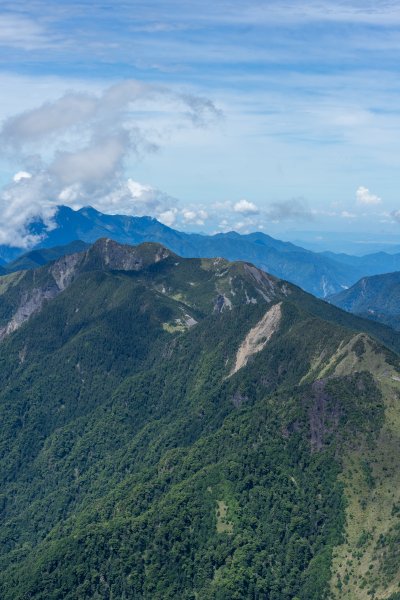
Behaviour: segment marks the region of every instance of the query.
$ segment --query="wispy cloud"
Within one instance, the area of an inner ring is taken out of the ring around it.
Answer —
[[[302,198],[294,198],[289,200],[278,202],[274,202],[270,204],[269,208],[266,212],[267,218],[273,221],[281,222],[282,221],[310,221],[314,220],[314,216],[312,212],[308,207],[306,201]]]
[[[53,192],[74,197],[77,203],[97,194],[96,185],[112,203],[123,196],[133,201],[125,182],[132,177],[184,199],[187,215],[161,202],[157,214],[166,213],[165,219],[195,227],[204,219],[196,213],[199,206],[211,216],[216,198],[233,198],[225,216],[215,214],[215,222],[227,221],[229,226],[258,227],[264,224],[307,222],[311,213],[317,220],[332,200],[340,200],[349,214],[365,209],[365,201],[354,207],[354,191],[362,181],[384,198],[388,211],[396,208],[396,183],[400,160],[400,84],[398,79],[400,14],[398,1],[345,0],[284,0],[237,2],[231,0],[192,2],[153,0],[133,4],[123,0],[86,3],[4,0],[0,9],[0,86],[7,91],[0,96],[0,119],[5,118],[1,142],[16,170],[43,173],[60,184]],[[216,106],[224,108],[225,120],[218,132],[203,134],[210,120],[221,120]],[[234,212],[233,206],[245,197],[260,213]],[[287,198],[306,196],[313,210],[291,204]],[[339,208],[331,218],[343,223]],[[133,89],[132,77],[141,81]],[[127,78],[126,85],[112,85]],[[168,146],[168,152],[154,150]],[[112,196],[112,185],[119,191]]]
[[[185,222],[192,220],[190,215],[177,210],[175,199],[149,186],[143,186],[125,177],[124,166],[130,156],[140,156],[156,150],[158,145],[153,138],[162,139],[162,134],[155,125],[150,133],[142,127],[143,113],[153,110],[154,102],[168,121],[168,137],[184,128],[203,127],[221,118],[221,113],[209,99],[171,91],[167,88],[133,81],[125,81],[107,88],[100,94],[67,94],[58,99],[7,119],[0,131],[0,145],[4,153],[18,163],[19,170],[13,181],[0,192],[1,221],[0,226],[0,243],[25,245],[33,242],[26,227],[33,218],[41,218],[49,226],[57,204],[63,203],[75,207],[91,204],[104,212],[138,214],[153,214],[171,225],[179,213]],[[201,220],[205,213],[197,210],[193,219]],[[139,112],[142,119],[136,119]]]
[[[0,46],[18,48],[29,51],[49,48],[52,44],[51,34],[47,31],[45,27],[40,24],[35,20],[18,14],[0,14]]]

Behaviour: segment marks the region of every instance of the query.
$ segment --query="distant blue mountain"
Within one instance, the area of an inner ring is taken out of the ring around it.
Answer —
[[[234,261],[241,260],[251,262],[269,273],[296,284],[316,296],[323,297],[336,293],[350,286],[363,276],[370,273],[366,268],[372,268],[367,258],[351,257],[329,253],[316,253],[287,242],[280,241],[260,232],[243,235],[233,232],[210,235],[184,233],[168,227],[151,217],[135,217],[123,215],[106,215],[90,207],[86,207],[76,211],[64,206],[60,206],[55,217],[56,227],[48,232],[41,221],[33,223],[30,228],[32,233],[43,235],[43,239],[33,250],[67,246],[78,240],[90,244],[103,237],[111,238],[121,243],[138,244],[144,242],[159,242],[182,257],[210,257],[219,256]],[[393,269],[393,262],[399,255],[386,255],[381,252],[373,263],[380,273]],[[7,246],[0,246],[0,257],[10,262],[21,256],[24,251],[20,248],[11,248]],[[52,253],[33,257],[33,263],[38,266],[37,260],[48,261]],[[32,257],[24,258],[25,268],[30,268],[29,263]],[[385,256],[391,261],[389,269],[385,267]]]
[[[34,269],[44,265],[63,256],[84,251],[91,245],[79,240],[74,241],[65,245],[48,248],[36,248],[20,256],[14,260],[0,267],[0,273],[3,268],[3,274],[17,271]]]
[[[330,252],[321,253],[325,256],[359,271],[362,272],[363,276],[369,276],[392,272],[400,270],[400,253],[394,254],[389,254],[385,252],[379,252],[362,256],[353,256],[341,253],[337,254]]]
[[[400,272],[381,274],[362,278],[358,282],[348,289],[330,297],[329,302],[341,308],[358,316],[380,322],[393,328],[400,331]]]

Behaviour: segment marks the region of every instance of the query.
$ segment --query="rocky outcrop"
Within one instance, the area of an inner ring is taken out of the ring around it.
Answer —
[[[153,243],[145,243],[135,246],[122,245],[110,239],[104,238],[97,241],[85,254],[84,267],[88,267],[97,266],[104,269],[128,271],[139,271],[151,265],[159,262],[171,256],[175,256],[171,251],[159,244]]]
[[[82,261],[83,254],[81,253],[74,254],[65,256],[58,260],[50,267],[49,271],[56,284],[59,291],[62,291],[70,285],[76,276],[78,266]]]
[[[0,340],[17,330],[18,328],[34,314],[40,311],[45,301],[54,298],[60,291],[57,286],[55,286],[44,289],[35,288],[23,294],[18,307],[11,319],[6,325],[0,328]]]
[[[85,252],[66,255],[37,271],[43,274],[41,285],[28,283],[29,274],[21,279],[20,297],[13,315],[9,321],[0,328],[0,340],[15,331],[34,314],[40,311],[45,301],[52,299],[69,287],[80,273],[92,269],[134,271],[140,270],[152,264],[157,263],[173,255],[169,250],[158,244],[146,243],[136,247],[119,244],[109,239],[101,239]]]
[[[264,299],[265,301],[270,302],[274,299],[277,295],[282,293],[282,290],[280,288],[281,283],[278,279],[263,271],[250,264],[246,263],[244,266],[245,273],[251,277],[256,284],[256,289]],[[287,293],[287,288],[283,293],[286,295]]]
[[[238,350],[235,361],[235,365],[230,374],[230,376],[246,365],[251,356],[263,350],[274,333],[278,330],[281,319],[281,303],[279,303],[274,305],[269,309],[261,320],[249,331]]]

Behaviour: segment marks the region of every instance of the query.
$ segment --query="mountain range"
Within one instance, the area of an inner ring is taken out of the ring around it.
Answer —
[[[399,595],[400,475],[397,462],[400,446],[400,336],[389,327],[351,315],[245,262],[231,262],[221,258],[183,258],[161,244],[145,243],[132,247],[102,238],[88,248],[60,257],[38,268],[14,272],[0,277],[0,567],[0,597],[5,600],[165,599],[232,600],[398,599]]]
[[[320,297],[326,297],[349,287],[363,276],[392,271],[400,267],[400,254],[392,255],[381,253],[365,257],[355,257],[331,253],[318,253],[306,250],[289,242],[283,242],[261,232],[242,235],[235,232],[221,233],[214,235],[191,234],[178,231],[166,226],[151,217],[134,217],[122,215],[105,215],[89,207],[76,211],[61,205],[56,213],[54,227],[49,231],[40,220],[31,224],[30,233],[40,236],[41,240],[32,250],[47,249],[66,246],[79,240],[90,244],[102,237],[109,237],[121,243],[136,244],[144,242],[156,242],[164,245],[183,257],[210,257],[219,256],[231,260],[239,260],[250,261],[260,268],[280,278],[287,280]],[[8,262],[12,262],[24,253],[23,249],[0,245],[0,257]],[[38,254],[31,263],[31,256],[25,263],[25,268],[37,265]],[[8,267],[12,270],[20,268],[21,263]],[[47,260],[51,255],[42,254],[40,260]],[[7,265],[1,268],[7,270]]]
[[[390,326],[397,330],[400,330],[400,271],[386,274],[363,278],[350,288],[338,294],[329,297],[329,301],[333,304],[345,310],[365,318],[380,322]]]

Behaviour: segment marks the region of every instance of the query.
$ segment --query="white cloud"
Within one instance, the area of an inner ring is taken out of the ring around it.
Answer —
[[[244,215],[257,214],[258,214],[259,210],[256,205],[252,202],[245,199],[242,199],[234,204],[233,211]]]
[[[46,173],[39,173],[31,177],[23,177],[3,189],[0,198],[0,212],[1,216],[0,231],[0,244],[4,244],[26,248],[40,241],[40,236],[31,233],[27,224],[39,218],[48,228],[52,228],[52,219],[56,210],[56,203],[51,199],[54,188],[51,181]]]
[[[358,205],[377,205],[382,203],[382,199],[378,196],[370,192],[367,188],[363,186],[359,186],[356,192],[356,197]]]
[[[186,223],[187,222],[193,222],[196,218],[196,212],[192,210],[184,209],[183,212],[183,217]]]
[[[79,183],[90,186],[96,186],[118,174],[121,167],[121,162],[126,155],[130,148],[130,141],[129,134],[122,130],[119,134],[101,138],[95,138],[90,144],[85,147],[72,152],[57,152],[53,162],[49,166],[49,172],[57,178],[62,185],[70,185]]]
[[[122,180],[116,185],[110,186],[107,192],[105,188],[101,196],[92,197],[88,200],[86,189],[79,185],[72,185],[64,188],[58,197],[59,202],[66,204],[74,208],[79,208],[88,203],[98,210],[105,213],[112,214],[123,214],[139,216],[153,216],[157,218],[173,207],[175,215],[175,209],[179,203],[177,199],[156,188],[146,184],[145,185],[130,178],[126,181]]]
[[[26,171],[18,171],[13,177],[13,181],[16,183],[25,179],[29,179],[33,176],[28,172]]]
[[[218,232],[226,233],[232,230],[232,226],[231,225],[228,221],[227,219],[222,219],[218,225]]]
[[[126,80],[107,88],[100,94],[69,92],[59,98],[43,104],[38,107],[10,117],[4,121],[1,131],[1,142],[17,148],[28,146],[33,143],[37,144],[42,141],[48,145],[49,139],[62,135],[68,133],[67,138],[62,138],[63,143],[70,143],[72,135],[79,139],[102,135],[108,130],[124,129],[134,133],[135,137],[139,137],[141,133],[135,121],[135,109],[145,113],[147,109],[166,113],[170,119],[172,115],[197,126],[203,126],[221,117],[221,112],[209,99],[174,92],[164,87],[146,84],[136,80]]]
[[[176,220],[178,213],[178,209],[174,208],[166,210],[158,215],[158,220],[162,223],[170,227],[172,227],[174,224]]]
[[[55,101],[46,103],[37,108],[9,118],[4,122],[2,130],[2,136],[4,140],[16,145],[23,143],[37,141],[59,132],[62,132],[87,120],[94,115],[98,106],[98,101],[95,97],[88,94],[68,93]]]
[[[146,204],[152,204],[154,197],[155,192],[154,188],[148,185],[143,184],[133,180],[133,179],[129,178],[127,182],[127,186],[131,194],[133,199],[138,200]]]
[[[357,215],[348,211],[345,210],[340,213],[340,215],[341,217],[347,219],[353,219],[357,218]]]
[[[202,210],[204,209],[196,210],[184,208],[182,211],[182,217],[185,224],[193,224],[201,226],[205,223],[209,216],[206,210]]]
[[[12,153],[13,159],[19,160],[21,169],[14,177],[13,182],[0,191],[0,243],[27,247],[38,240],[29,234],[29,223],[34,219],[41,219],[50,228],[57,204],[63,203],[75,209],[89,204],[104,212],[155,216],[168,225],[173,225],[178,218],[182,217],[183,222],[202,224],[207,217],[205,211],[186,209],[182,212],[177,207],[177,200],[162,191],[126,178],[124,171],[128,159],[133,156],[142,156],[158,148],[154,140],[163,136],[153,125],[151,135],[137,120],[139,114],[142,123],[147,112],[151,117],[154,113],[154,106],[165,115],[164,124],[170,136],[188,126],[203,126],[221,115],[210,100],[176,92],[163,88],[128,80],[110,87],[99,94],[85,93],[68,93],[57,99],[7,119],[0,131],[0,147],[5,157]],[[134,109],[138,102],[138,114]]]

